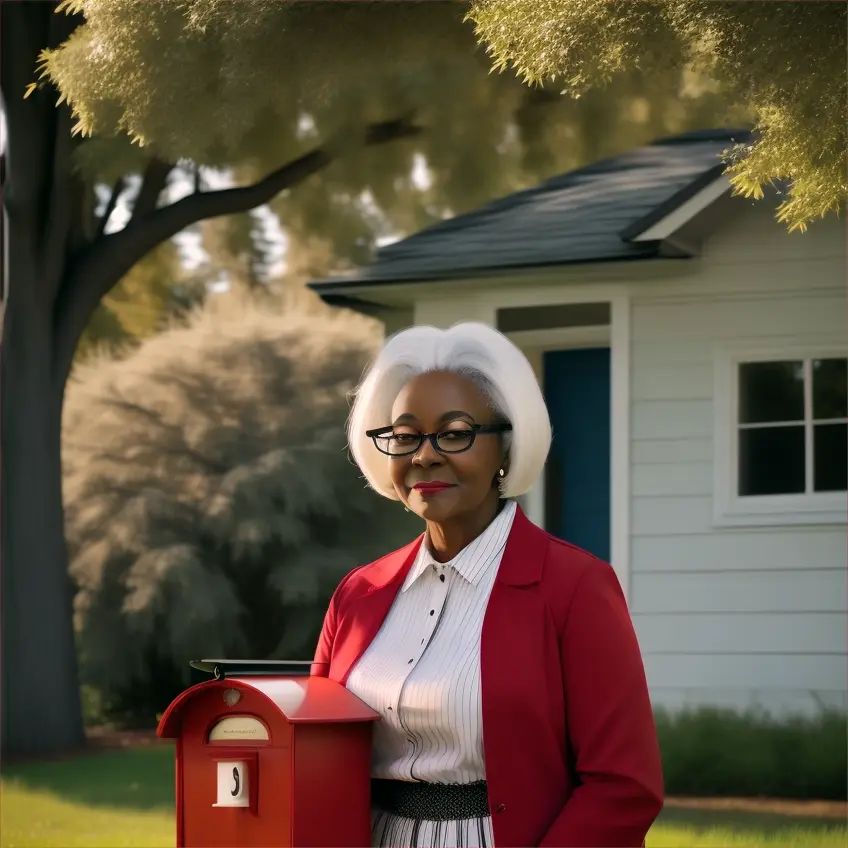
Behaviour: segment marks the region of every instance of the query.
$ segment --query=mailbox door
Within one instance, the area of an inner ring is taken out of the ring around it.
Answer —
[[[223,688],[210,686],[210,690],[195,698],[187,709],[179,745],[178,796],[183,805],[180,827],[182,844],[186,848],[289,848],[293,845],[291,825],[291,727],[281,715],[270,710],[259,694],[243,688],[237,703],[230,707],[222,697]]]
[[[368,848],[371,844],[371,822],[370,799],[371,792],[372,722],[295,725],[293,736],[293,844],[301,848],[325,848],[329,846],[344,846],[348,848]]]

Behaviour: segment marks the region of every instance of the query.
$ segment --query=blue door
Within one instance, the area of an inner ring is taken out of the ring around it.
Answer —
[[[610,560],[610,352],[608,348],[566,350],[546,353],[544,357],[544,386],[553,428],[553,442],[546,470],[546,529],[553,534],[586,550],[606,561]]]

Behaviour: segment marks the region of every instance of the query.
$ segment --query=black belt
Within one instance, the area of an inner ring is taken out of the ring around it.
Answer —
[[[486,780],[465,784],[441,784],[379,779],[373,779],[372,784],[372,801],[375,807],[390,814],[417,820],[436,821],[462,820],[489,817],[490,811]]]

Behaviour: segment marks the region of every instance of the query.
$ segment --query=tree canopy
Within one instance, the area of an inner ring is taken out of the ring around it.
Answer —
[[[187,0],[69,0],[61,8],[82,14],[84,21],[66,42],[41,56],[42,82],[52,82],[73,107],[76,130],[87,138],[75,154],[81,172],[110,183],[129,170],[141,171],[147,158],[232,170],[236,185],[251,185],[284,163],[317,148],[328,151],[330,165],[269,202],[290,239],[290,266],[303,277],[335,265],[367,262],[377,238],[408,233],[563,171],[666,134],[722,122],[728,118],[725,96],[699,74],[670,67],[649,79],[623,73],[602,95],[575,102],[558,96],[555,86],[531,91],[513,74],[490,75],[490,63],[463,17],[467,7],[451,2],[280,3],[275,0]],[[363,126],[404,116],[422,131],[403,144],[383,146],[378,156],[356,144]],[[217,238],[236,225],[212,223]],[[731,119],[747,117],[741,109]]]
[[[566,93],[578,98],[592,87],[604,86],[625,70],[636,68],[647,74],[661,73],[672,67],[694,67],[718,81],[729,98],[752,109],[758,134],[751,143],[726,153],[733,186],[748,197],[762,197],[764,186],[778,180],[790,180],[790,189],[777,214],[791,229],[804,229],[811,220],[842,208],[848,195],[846,175],[846,99],[848,88],[845,65],[848,42],[848,4],[841,2],[748,2],[710,0],[473,0],[469,16],[499,69],[516,69],[529,84],[557,83]]]
[[[78,132],[105,140],[129,138],[168,161],[187,159],[204,166],[222,166],[244,161],[280,162],[328,138],[334,150],[343,150],[350,142],[343,130],[406,114],[434,98],[433,79],[442,75],[453,80],[480,62],[458,10],[443,2],[408,5],[400,3],[280,3],[275,0],[186,0],[64,0],[61,10],[82,15],[85,20],[59,48],[42,53],[41,78],[52,81],[72,106]]]

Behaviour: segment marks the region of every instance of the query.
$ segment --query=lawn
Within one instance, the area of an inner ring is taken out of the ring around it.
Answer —
[[[98,848],[174,846],[173,798],[173,754],[170,747],[158,746],[94,754],[53,763],[34,763],[5,768],[0,789],[0,847],[5,848]],[[647,848],[732,848],[736,846],[788,846],[792,848],[843,848],[848,842],[848,828],[840,820],[782,815],[771,812],[674,808],[667,808],[648,837]]]

